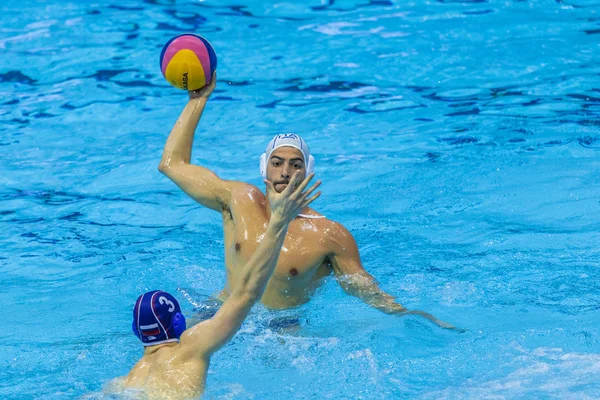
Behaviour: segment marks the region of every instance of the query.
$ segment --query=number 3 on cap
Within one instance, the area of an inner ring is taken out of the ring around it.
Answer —
[[[165,297],[164,296],[160,296],[159,298],[159,302],[161,305],[165,304],[169,305],[169,307],[168,311],[172,313],[175,309],[174,303],[169,300]]]

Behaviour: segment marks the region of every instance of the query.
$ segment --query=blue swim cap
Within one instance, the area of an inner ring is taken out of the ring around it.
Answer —
[[[170,342],[178,342],[179,338],[186,328],[186,322],[184,317],[181,313],[180,305],[176,299],[171,295],[163,291],[156,290],[145,293],[138,297],[133,310],[133,319],[132,328],[134,333],[142,342],[144,346],[150,346]]]

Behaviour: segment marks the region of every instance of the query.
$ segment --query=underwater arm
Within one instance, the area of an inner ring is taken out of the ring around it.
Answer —
[[[329,258],[336,276],[342,287],[347,293],[359,298],[369,305],[387,314],[400,315],[418,315],[427,319],[439,326],[446,329],[455,329],[455,327],[436,318],[432,315],[423,311],[417,310],[408,310],[395,300],[395,298],[382,290],[373,276],[368,273],[362,265],[357,245],[350,232],[340,224],[336,223],[331,237],[334,249]]]

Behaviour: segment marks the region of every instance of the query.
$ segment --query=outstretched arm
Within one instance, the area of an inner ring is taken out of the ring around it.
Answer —
[[[190,92],[190,99],[173,127],[165,145],[161,161],[158,168],[160,172],[164,174],[180,187],[185,193],[201,204],[216,211],[222,211],[224,206],[230,204],[232,187],[236,182],[221,180],[215,173],[204,167],[190,164],[192,147],[195,131],[210,95],[216,85],[216,72],[208,86],[194,92]]]
[[[274,271],[287,230],[289,224],[306,206],[319,197],[320,193],[310,197],[311,193],[320,185],[319,181],[309,189],[305,191],[306,187],[312,178],[312,174],[294,190],[295,186],[299,183],[299,174],[296,173],[287,188],[280,194],[276,193],[271,183],[266,181],[268,188],[267,192],[272,209],[271,216],[267,230],[259,246],[249,261],[243,268],[241,275],[230,295],[213,318],[198,324],[186,331],[181,337],[181,343],[198,356],[208,357],[228,342],[239,329],[252,307],[262,296],[269,278]]]
[[[346,292],[359,298],[371,306],[387,314],[406,315],[419,315],[427,319],[443,328],[450,329],[455,329],[455,327],[436,318],[432,315],[423,311],[417,310],[408,310],[396,301],[394,297],[381,290],[374,277],[365,270],[361,263],[358,248],[354,239],[349,231],[340,224],[336,224],[332,230],[333,252],[330,256],[330,260],[337,278],[343,288]]]

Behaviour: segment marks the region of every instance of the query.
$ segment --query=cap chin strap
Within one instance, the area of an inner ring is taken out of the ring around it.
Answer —
[[[263,179],[267,179],[267,162],[268,162],[266,153],[263,153],[260,158],[260,172],[263,178]],[[308,162],[306,166],[306,176],[307,176],[313,172],[314,168],[315,160],[313,156],[309,154],[308,161]],[[288,146],[291,147],[293,146]]]

